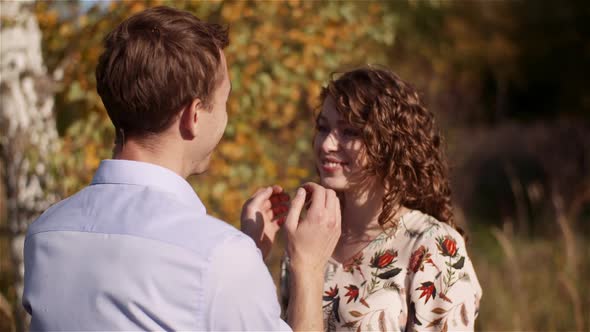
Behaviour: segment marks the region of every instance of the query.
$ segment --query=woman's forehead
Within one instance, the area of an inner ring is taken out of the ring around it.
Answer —
[[[342,121],[344,120],[342,116],[338,111],[336,107],[336,105],[332,97],[328,96],[324,101],[322,107],[322,109],[318,117],[318,119],[322,119],[326,121],[335,122]]]
[[[349,125],[349,124],[343,116],[334,108],[323,108],[319,115],[318,116],[317,120],[322,122],[333,123],[339,126],[345,126]]]

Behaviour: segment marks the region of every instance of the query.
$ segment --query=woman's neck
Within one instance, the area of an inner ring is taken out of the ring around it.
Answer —
[[[383,230],[377,221],[382,209],[382,202],[384,190],[377,188],[372,188],[368,190],[353,190],[344,192],[340,192],[342,213],[342,231],[341,236],[332,256],[336,260],[343,263],[347,261],[354,255],[361,250],[377,236]]]
[[[385,189],[381,186],[373,186],[370,190],[342,192],[342,229],[341,244],[354,243],[361,243],[370,241],[383,231],[383,227],[379,223],[379,217],[383,208],[383,198],[385,194]],[[410,210],[403,206],[397,206],[395,215],[391,219],[397,220]]]
[[[381,187],[370,190],[366,190],[361,192],[356,191],[344,192],[342,195],[343,200],[342,213],[342,234],[356,238],[362,237],[364,235],[370,235],[374,232],[380,230],[378,218],[383,206],[382,200],[383,200],[384,191]]]

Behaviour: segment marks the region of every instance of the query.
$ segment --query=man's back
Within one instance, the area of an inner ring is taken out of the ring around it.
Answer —
[[[75,195],[51,208],[31,225],[25,244],[25,278],[24,305],[32,315],[31,330],[148,330],[275,329],[288,328],[278,318],[278,306],[272,281],[252,240],[228,225],[207,215],[203,205],[186,181],[174,173],[159,166],[131,161],[109,160],[102,163],[91,185]]]

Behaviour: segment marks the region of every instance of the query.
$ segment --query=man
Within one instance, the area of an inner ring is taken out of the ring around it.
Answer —
[[[212,153],[222,136],[227,122],[226,103],[231,88],[223,48],[228,44],[227,31],[218,25],[202,22],[189,13],[165,7],[156,7],[137,14],[124,21],[108,35],[96,70],[97,88],[117,133],[117,141],[113,159],[101,163],[90,186],[52,207],[30,226],[25,244],[25,286],[23,304],[32,317],[31,330],[265,330],[289,330],[288,326],[279,318],[280,311],[271,277],[254,242],[247,236],[225,223],[206,214],[205,208],[185,178],[206,171]],[[340,235],[339,204],[334,192],[309,183],[305,188],[311,192],[311,205],[305,217],[299,220],[306,194],[301,187],[293,200],[285,222],[293,278],[289,317],[293,330],[320,330],[323,324],[321,308],[323,269]],[[274,188],[260,189],[247,204],[241,220],[259,225],[245,225],[242,229],[266,229],[277,228],[267,210],[271,195],[282,190]]]

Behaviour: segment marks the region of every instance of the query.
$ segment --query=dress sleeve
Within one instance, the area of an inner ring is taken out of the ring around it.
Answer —
[[[474,331],[474,322],[478,314],[479,300],[481,296],[481,289],[474,271],[471,261],[468,256],[463,238],[457,231],[445,224],[440,224],[435,229],[421,235],[413,248],[408,269],[410,283],[408,305],[408,331]]]
[[[217,248],[211,258],[211,264],[207,280],[208,287],[205,298],[207,330],[226,331],[291,331],[290,327],[280,318],[280,308],[272,278],[265,264],[259,251],[251,239],[244,236],[236,236],[227,240]]]

